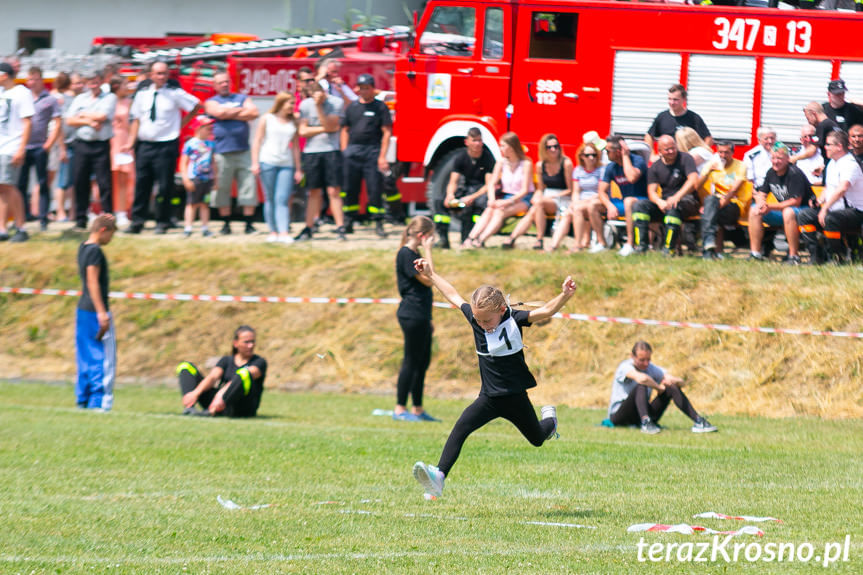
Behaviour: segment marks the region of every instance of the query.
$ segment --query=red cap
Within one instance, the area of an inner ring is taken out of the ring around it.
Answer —
[[[192,128],[196,130],[201,127],[211,125],[216,121],[214,119],[206,115],[197,115],[191,122]]]

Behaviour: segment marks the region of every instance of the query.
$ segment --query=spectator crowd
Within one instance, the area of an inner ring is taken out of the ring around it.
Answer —
[[[775,130],[767,126],[757,129],[758,144],[736,160],[734,141],[714,140],[704,120],[688,107],[685,86],[674,84],[668,90],[668,109],[659,113],[642,139],[628,139],[612,133],[603,140],[595,130],[584,134],[572,161],[563,154],[560,138],[551,132],[540,137],[537,163],[531,163],[515,132],[500,137],[501,159],[497,162],[486,152],[479,127],[470,129],[445,186],[439,190],[434,206],[440,248],[449,248],[449,227],[454,217],[462,222],[462,249],[483,248],[487,239],[501,230],[509,216],[521,217],[501,247],[512,250],[518,238],[534,226],[538,234],[532,249],[554,251],[573,228],[572,251],[603,252],[618,236],[623,244],[617,253],[623,257],[657,248],[670,257],[688,251],[709,260],[724,259],[723,248],[727,240],[749,248],[751,260],[766,261],[783,234],[788,248],[782,261],[793,266],[801,263],[801,241],[811,264],[848,262],[863,258],[863,104],[846,100],[847,87],[842,79],[829,81],[825,103],[809,102],[803,108],[807,123],[803,126],[798,150],[778,141]],[[545,244],[546,221],[554,222],[551,242]]]
[[[202,236],[214,235],[209,226],[210,209],[221,221],[220,234],[231,234],[234,214],[241,216],[244,234],[258,233],[253,222],[262,196],[268,242],[310,241],[329,217],[339,240],[346,240],[360,216],[360,190],[364,181],[368,195],[367,213],[379,238],[387,235],[383,222],[405,223],[402,206],[387,155],[392,126],[390,110],[378,99],[373,76],[361,74],[354,90],[341,79],[338,60],[324,58],[317,67],[298,70],[296,93],[278,93],[269,111],[262,114],[248,96],[233,91],[229,74],[220,71],[213,76],[214,95],[203,102],[172,80],[166,63],[154,62],[134,87],[110,65],[101,74],[58,74],[49,92],[38,67],[28,69],[26,87],[14,84],[17,71],[11,62],[0,62],[0,240],[27,241],[26,221],[37,221],[44,232],[51,222],[72,221],[81,232],[96,213],[113,213],[124,232],[138,235],[152,219],[156,235],[180,226],[180,204],[184,236],[192,236],[197,213]],[[714,139],[702,117],[688,108],[686,87],[675,83],[668,91],[668,109],[659,112],[641,140],[586,132],[571,159],[563,151],[567,144],[550,132],[541,137],[535,163],[514,132],[503,134],[498,143],[502,157],[496,162],[477,128],[472,128],[432,202],[439,247],[449,248],[449,229],[454,219],[460,224],[462,249],[481,248],[514,217],[519,218],[502,247],[510,250],[532,227],[537,233],[532,249],[554,251],[572,234],[569,251],[603,252],[618,238],[622,257],[656,248],[669,255],[695,251],[699,234],[704,259],[722,259],[726,240],[749,247],[751,260],[767,260],[780,233],[788,244],[784,262],[799,265],[804,250],[811,264],[860,258],[863,213],[863,104],[846,99],[846,83],[838,78],[827,85],[827,101],[806,103],[799,147],[777,141],[774,128],[758,128],[758,144],[735,159],[735,142]],[[290,233],[292,199],[302,187],[306,195],[304,225],[297,236]],[[194,135],[180,142],[187,123],[194,122]],[[174,185],[179,159],[182,186]]]
[[[25,222],[38,220],[42,232],[53,222],[73,222],[75,231],[85,232],[89,220],[101,213],[115,214],[118,226],[127,234],[140,234],[148,221],[155,221],[154,234],[161,235],[180,224],[180,206],[186,204],[181,220],[185,237],[193,235],[195,216],[199,214],[201,235],[214,235],[209,226],[210,209],[221,220],[220,235],[231,235],[234,212],[239,213],[245,234],[258,233],[253,222],[262,196],[264,220],[269,230],[268,241],[286,243],[312,239],[325,217],[332,218],[338,239],[345,240],[359,217],[361,187],[364,181],[369,198],[367,209],[378,236],[385,237],[384,219],[403,224],[404,215],[387,157],[392,121],[388,107],[378,98],[373,76],[360,74],[355,90],[341,79],[339,60],[324,58],[315,69],[299,69],[297,92],[277,94],[269,113],[262,114],[248,96],[233,91],[229,74],[218,71],[213,77],[214,95],[202,102],[170,77],[168,64],[154,61],[134,86],[112,64],[97,74],[58,73],[49,92],[38,67],[28,69],[26,86],[16,84],[16,62],[0,62],[0,241],[22,242],[29,238]],[[297,236],[290,235],[291,199],[300,183],[308,190],[304,228]],[[184,138],[191,121],[194,135]],[[7,229],[8,220],[14,221],[14,234]],[[174,183],[178,167],[182,184]],[[37,176],[31,187],[31,173]]]

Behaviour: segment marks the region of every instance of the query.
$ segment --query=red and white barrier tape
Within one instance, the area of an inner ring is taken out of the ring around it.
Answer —
[[[851,332],[741,326],[719,324],[604,316],[570,313],[557,313],[552,317],[577,321],[632,325],[687,328],[747,333],[805,335],[863,339],[863,332]],[[176,294],[129,292],[109,292],[109,297],[117,299],[214,302],[257,303],[320,304],[376,304],[397,305],[401,301],[397,298],[376,298],[358,297],[346,298],[255,296]],[[80,297],[80,290],[70,290],[0,287],[0,294],[67,296]],[[441,308],[455,308],[449,303],[435,302],[433,306]]]

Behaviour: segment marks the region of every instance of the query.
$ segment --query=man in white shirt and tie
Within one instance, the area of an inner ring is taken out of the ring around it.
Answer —
[[[151,84],[136,93],[130,109],[131,126],[127,149],[135,148],[136,158],[136,185],[132,216],[132,223],[126,232],[135,234],[140,233],[147,218],[148,206],[154,183],[158,185],[156,200],[156,234],[164,234],[169,226],[171,209],[170,200],[174,183],[174,176],[179,150],[179,136],[184,125],[195,116],[201,105],[198,99],[181,88],[168,85],[168,65],[163,62],[155,62],[151,68],[149,76]],[[188,112],[183,123],[182,111]]]

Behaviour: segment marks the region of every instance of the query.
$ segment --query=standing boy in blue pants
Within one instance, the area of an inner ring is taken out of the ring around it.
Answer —
[[[113,404],[113,390],[116,371],[116,343],[114,325],[108,306],[109,280],[108,263],[101,248],[110,242],[116,230],[114,215],[103,213],[92,221],[89,238],[78,247],[78,266],[82,284],[82,293],[76,310],[76,356],[78,373],[76,387],[77,404],[79,408],[109,411]]]

